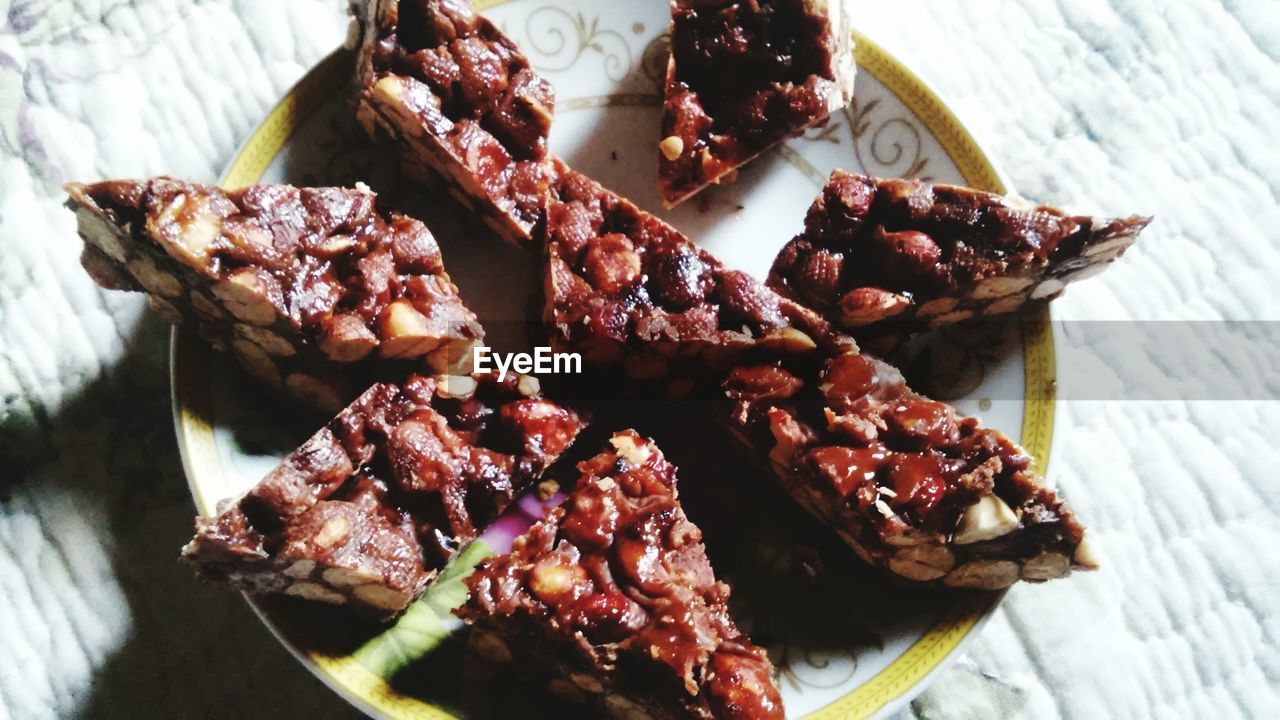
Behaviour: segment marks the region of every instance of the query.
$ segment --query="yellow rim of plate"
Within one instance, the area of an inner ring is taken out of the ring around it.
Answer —
[[[902,655],[856,689],[805,717],[809,720],[868,718],[909,692],[943,664],[976,628],[995,601],[965,601],[948,611]],[[855,32],[857,66],[885,86],[924,124],[972,187],[1003,194],[1010,192],[1005,179],[957,117],[919,77],[873,41]],[[172,350],[173,406],[177,436],[193,498],[200,514],[211,515],[219,498],[210,498],[202,491],[208,484],[195,481],[198,473],[222,468],[210,420],[211,400],[207,379],[210,371],[209,352],[190,335],[175,332]],[[349,54],[338,50],[313,68],[277,105],[245,143],[224,174],[222,185],[231,189],[258,182],[293,133],[344,81],[342,71],[350,62]],[[1038,472],[1047,472],[1054,427],[1056,359],[1048,308],[1038,308],[1023,316],[1025,401],[1021,443],[1037,460]],[[273,626],[272,631],[329,686],[369,712],[389,717],[449,720],[456,717],[437,705],[396,692],[385,679],[371,672],[351,656],[336,657],[298,649]],[[476,1],[478,9],[501,4],[505,0]]]

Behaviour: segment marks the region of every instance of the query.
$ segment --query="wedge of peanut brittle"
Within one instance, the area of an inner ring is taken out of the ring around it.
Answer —
[[[557,182],[546,220],[545,320],[554,349],[582,352],[588,365],[620,364],[630,378],[646,380],[685,375],[685,368],[713,367],[725,371],[749,350],[764,350],[781,355],[809,355],[830,332],[830,326],[813,312],[773,292],[744,272],[730,269],[672,227],[608,189],[557,161]]]
[[[514,43],[490,22],[476,13],[467,0],[352,0],[351,7],[358,24],[357,117],[368,133],[391,138],[407,175],[418,180],[441,178],[457,200],[504,238],[520,245],[529,242],[543,209],[550,180],[546,163],[547,138],[554,111],[554,93],[551,85],[534,71]]]
[[[768,656],[739,630],[728,613],[729,588],[717,580],[703,548],[700,530],[686,518],[678,499],[676,470],[653,443],[628,430],[613,435],[610,449],[579,465],[580,479],[568,500],[518,539],[509,554],[485,561],[468,580],[469,600],[457,613],[474,625],[472,648],[494,662],[518,662],[521,674],[614,717],[763,719],[784,717]]]
[[[570,445],[584,425],[578,415],[539,396],[536,378],[513,375],[500,383],[493,375],[412,377],[399,385],[375,384],[244,495],[221,503],[217,517],[197,519],[195,537],[182,552],[203,579],[222,582],[255,595],[279,594],[356,607],[381,618],[396,615],[420,595],[443,566],[519,494],[531,486]]]
[[[712,183],[717,183],[768,148],[820,122],[852,100],[855,68],[847,0],[671,0],[671,56],[666,76],[659,160],[659,187],[665,204],[671,208]]]
[[[775,363],[736,368],[725,382],[734,432],[768,464],[777,480],[802,507],[831,528],[868,563],[910,580],[984,589],[1004,588],[1018,580],[1041,581],[1066,576],[1071,570],[1096,568],[1083,528],[1069,508],[1033,469],[1031,456],[1004,435],[958,413],[949,406],[912,392],[896,369],[868,355],[851,352],[832,357],[822,367],[792,370]]]
[[[234,191],[162,177],[67,185],[84,243],[83,265],[101,286],[147,292],[153,306],[172,321],[192,327],[219,349],[231,352],[253,376],[321,408],[333,412],[373,379],[399,372],[469,370],[473,346],[481,342],[484,332],[445,271],[436,241],[422,222],[401,215],[379,213],[374,194],[362,188],[297,188],[285,185],[257,185]]]
[[[804,232],[791,241],[776,258],[769,279],[769,286],[822,312],[832,323],[848,329],[868,328],[887,321],[939,325],[977,317],[1013,312],[1032,301],[1053,299],[1063,291],[1067,283],[1098,273],[1134,243],[1151,218],[1101,219],[1069,214],[1046,206],[1035,206],[973,189],[908,180],[882,180],[836,170],[807,213]]]

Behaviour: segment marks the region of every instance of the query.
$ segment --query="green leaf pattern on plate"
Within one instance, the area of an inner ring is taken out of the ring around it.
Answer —
[[[445,569],[432,587],[391,626],[355,651],[353,655],[358,662],[376,675],[390,679],[401,669],[424,657],[461,626],[461,622],[451,612],[465,601],[467,593],[464,581],[481,561],[493,555],[494,551],[482,540],[476,540],[466,547]]]

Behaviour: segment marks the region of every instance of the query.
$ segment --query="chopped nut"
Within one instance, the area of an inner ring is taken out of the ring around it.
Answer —
[[[743,273],[727,272],[717,281],[713,265],[700,256],[696,248],[690,244],[667,248],[650,248],[656,252],[650,256],[646,269],[650,290],[663,306],[669,310],[682,311],[690,309],[704,302],[710,293],[720,284],[721,300],[726,306],[725,310],[734,309],[743,320],[752,316],[752,305],[761,306],[763,296],[758,285]],[[766,309],[758,306],[757,311]]]
[[[398,108],[409,111],[402,99],[408,94],[406,85],[412,81],[408,78],[395,75],[387,75],[376,82],[369,91],[376,98],[382,101],[387,107]]]
[[[270,355],[283,358],[295,356],[297,350],[293,345],[278,334],[263,327],[245,324],[237,324],[233,327],[237,335],[254,343],[261,347]]]
[[[323,243],[311,248],[311,252],[319,256],[332,257],[339,255],[348,251],[355,246],[356,240],[354,236],[343,234],[338,234],[327,238]]]
[[[411,358],[423,356],[443,343],[442,338],[432,331],[427,317],[420,312],[407,300],[403,299],[391,303],[384,309],[381,319],[381,330],[382,342],[379,353],[385,358]]]
[[[174,305],[166,300],[161,299],[155,296],[147,296],[149,306],[155,311],[167,320],[175,325],[183,323],[184,318],[180,310]]]
[[[303,559],[295,562],[283,571],[283,575],[298,579],[309,577],[317,564],[313,560]]]
[[[542,480],[535,488],[537,497],[544,502],[550,500],[556,493],[560,491],[560,487],[558,482],[554,480]]]
[[[1019,579],[1019,567],[1017,563],[1009,560],[995,560],[983,559],[966,563],[948,573],[943,582],[946,586],[990,590],[1007,588]]]
[[[641,277],[643,268],[641,259],[633,244],[626,236],[619,234],[609,234],[589,241],[582,262],[585,277],[593,287],[611,295],[617,294],[634,285]]]
[[[237,271],[213,288],[214,295],[223,302],[230,313],[242,322],[254,325],[263,326],[272,324],[280,314],[278,307],[274,300],[280,293],[279,287],[275,280],[264,271],[252,268],[244,268]]]
[[[675,161],[683,154],[684,148],[684,142],[680,137],[672,135],[662,140],[659,145],[660,150],[666,159],[670,161]]]
[[[212,247],[220,235],[222,220],[213,207],[213,202],[209,196],[178,194],[157,214],[147,218],[147,230],[154,238],[168,240],[161,244],[170,255],[200,271],[205,271]]]
[[[800,354],[816,349],[817,345],[811,337],[804,333],[791,327],[786,327],[769,334],[762,338],[760,344],[765,347],[772,348],[795,354]]]
[[[1080,281],[1094,276],[1106,270],[1107,264],[1101,262],[1096,264],[1087,266],[1061,277],[1062,281],[1067,283]]]
[[[1018,277],[996,276],[981,282],[972,289],[969,296],[975,299],[988,299],[1007,296],[1020,293],[1028,288],[1034,282],[1034,278],[1026,277]]]
[[[207,296],[201,292],[193,291],[189,293],[191,306],[202,319],[213,321],[221,321],[225,319],[225,314],[220,306],[215,303]]]
[[[959,299],[950,297],[943,297],[923,303],[917,311],[917,315],[923,317],[927,317],[944,314],[952,310],[959,305]]]
[[[550,127],[553,117],[553,110],[530,93],[523,93],[519,98],[538,123],[543,127]]]
[[[356,587],[353,592],[357,599],[371,606],[390,611],[397,611],[403,608],[408,603],[410,598],[403,593],[387,586],[372,583]]]
[[[1050,278],[1041,283],[1035,289],[1030,295],[1030,299],[1035,300],[1050,298],[1056,296],[1065,288],[1065,284],[1061,280],[1054,278]]]
[[[250,257],[260,257],[274,253],[274,239],[272,234],[267,228],[252,220],[241,217],[224,224],[221,233],[237,247],[247,249]]]
[[[1116,250],[1123,251],[1136,242],[1136,235],[1122,235],[1091,245],[1085,248],[1083,255],[1089,258],[1096,258],[1104,254],[1113,253],[1117,255],[1121,254]],[[1104,225],[1108,223],[1104,218],[1099,221]]]
[[[709,147],[703,147],[699,153],[699,167],[704,176],[714,176],[714,166],[716,161]]]
[[[647,444],[632,434],[616,434],[610,438],[610,443],[622,458],[635,467],[641,466],[650,458],[652,453]]]
[[[1024,562],[1022,569],[1022,577],[1031,581],[1044,581],[1063,577],[1070,573],[1071,567],[1071,560],[1064,554],[1057,552],[1044,552]]]
[[[953,537],[953,542],[958,545],[965,545],[994,539],[1005,535],[1019,527],[1020,521],[1012,509],[1001,499],[992,493],[982,497],[963,511],[960,517],[957,529]]]
[[[345,603],[348,599],[343,595],[333,591],[317,583],[311,582],[297,582],[284,589],[284,594],[298,597],[308,600],[325,602],[340,605]]]
[[[160,269],[154,261],[147,255],[138,255],[127,262],[126,267],[129,272],[139,284],[150,293],[168,299],[178,298],[182,294],[183,288],[181,281],[175,276]]]
[[[985,311],[986,315],[998,315],[1013,312],[1026,304],[1027,300],[1025,296],[1021,295],[1015,295],[1000,299],[988,305]]]
[[[459,399],[468,399],[474,396],[477,386],[475,379],[469,376],[461,375],[447,375],[437,387],[437,393],[444,397]]]
[[[353,362],[363,359],[378,345],[378,339],[361,318],[351,314],[341,314],[330,319],[320,343],[320,348],[328,358],[337,362]]]
[[[733,369],[724,384],[731,397],[756,402],[771,400],[781,400],[794,397],[805,385],[801,379],[785,369],[771,364],[751,366],[740,366]]]
[[[910,307],[911,301],[904,296],[877,288],[865,287],[855,289],[844,295],[840,301],[841,320],[846,327],[859,327],[900,315]]]
[[[333,587],[348,588],[378,581],[378,577],[370,573],[354,569],[334,567],[324,570],[321,576],[325,583]]]
[[[325,522],[311,540],[313,544],[321,548],[328,548],[345,539],[350,529],[349,521],[344,517],[335,515]]]
[[[915,581],[931,581],[943,577],[954,567],[956,560],[954,554],[942,545],[919,545],[900,550],[887,561],[888,569],[898,575]]]
[[[817,250],[807,255],[797,267],[793,268],[790,280],[793,286],[804,299],[822,308],[839,298],[840,281],[844,260],[843,256],[824,250]]]
[[[76,209],[77,226],[78,233],[89,243],[117,263],[123,264],[127,262],[128,253],[121,241],[119,236],[121,231],[114,225],[88,208],[81,206]]]
[[[539,425],[538,421],[548,419],[552,421],[563,420],[569,412],[547,400],[539,398],[527,398],[514,402],[509,406],[513,409],[518,408],[518,411],[512,412],[511,419],[515,422],[522,425]],[[541,430],[533,431],[543,434],[544,445],[552,439],[547,436],[548,428],[544,426]]]
[[[972,318],[975,314],[973,310],[966,309],[949,313],[935,317],[930,323],[931,328],[959,322]]]
[[[882,227],[876,227],[870,240],[872,249],[883,272],[890,277],[905,278],[917,277],[927,273],[937,266],[942,254],[939,246],[928,234],[914,230],[907,230],[896,232],[888,232]]]
[[[775,408],[769,412],[770,431],[775,441],[775,445],[768,455],[773,463],[789,470],[793,461],[813,440],[812,431],[800,424],[794,415],[782,409]]]
[[[136,290],[138,283],[124,269],[121,265],[112,260],[100,250],[92,245],[86,244],[81,252],[81,265],[97,285],[106,289],[119,290]]]
[[[524,397],[532,397],[538,395],[541,390],[540,382],[537,377],[529,375],[521,375],[516,386],[518,390]]]
[[[530,589],[540,598],[547,601],[553,601],[572,592],[575,586],[587,580],[584,571],[576,565],[565,565],[558,559],[553,557],[545,559],[534,566],[529,577]]]

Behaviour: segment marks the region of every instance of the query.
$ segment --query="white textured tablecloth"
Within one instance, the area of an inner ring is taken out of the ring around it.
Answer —
[[[199,587],[174,557],[190,531],[191,506],[178,462],[168,411],[166,329],[136,297],[97,290],[78,267],[79,243],[58,187],[65,180],[167,173],[212,182],[239,143],[294,80],[343,39],[346,23],[340,1],[0,0],[0,372],[0,718],[63,716],[340,716],[354,714],[286,655],[236,596]],[[1273,0],[903,0],[895,3],[857,3],[859,28],[891,49],[941,91],[1029,197],[1112,212],[1149,211],[1158,222],[1120,264],[1057,304],[1059,319],[1280,320],[1280,4]],[[1280,402],[1067,402],[1051,473],[1098,536],[1106,569],[1049,586],[1016,588],[969,653],[910,707],[919,717],[1280,717]]]

